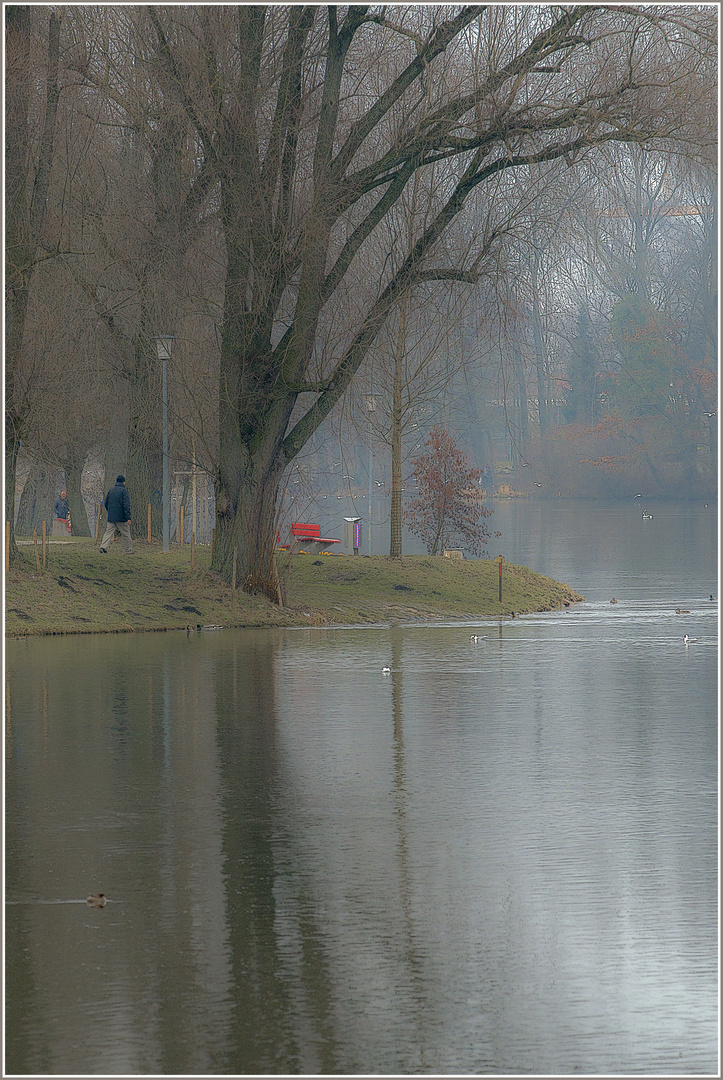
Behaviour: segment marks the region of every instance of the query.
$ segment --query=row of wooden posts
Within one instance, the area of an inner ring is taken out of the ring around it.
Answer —
[[[41,558],[38,543],[38,534],[37,529],[33,530],[34,549],[37,571],[41,574],[47,563],[47,525],[44,519],[42,525],[42,567],[41,564]],[[5,550],[5,573],[9,574],[10,558],[10,520],[6,521]]]
[[[42,564],[37,529],[33,529],[34,550],[37,570],[40,574],[47,564],[47,522],[43,519],[41,528]],[[9,574],[10,544],[10,522],[6,520],[5,565],[5,571]],[[182,504],[180,508],[179,535],[179,546],[184,546],[184,508]],[[96,517],[95,540],[96,544],[100,537],[100,526],[103,506],[99,504]],[[151,504],[149,503],[147,509],[147,541],[151,543]],[[191,565],[195,566],[196,535],[194,530],[191,537]],[[213,557],[213,548],[215,536],[215,529],[211,529],[211,551]]]
[[[184,504],[180,505],[178,516],[178,544],[179,548],[183,548],[184,542]],[[98,508],[95,518],[95,539],[96,543],[101,537],[101,519],[103,512],[103,502]],[[150,503],[148,503],[147,528],[147,533],[148,543],[150,543]],[[191,546],[196,546],[196,529],[191,529]],[[213,549],[213,540],[215,529],[211,529],[211,545]]]
[[[47,523],[43,519],[42,526],[42,566],[40,554],[37,529],[33,530],[34,551],[37,571],[41,575],[47,564]],[[275,552],[272,557],[272,567],[279,606],[283,606]],[[6,520],[5,567],[6,574],[9,574],[10,528],[10,522]],[[233,558],[232,581],[232,589],[236,589],[238,550],[234,547]],[[103,507],[99,506],[96,520],[95,541],[99,540],[101,513]],[[180,507],[179,546],[183,546],[183,506]],[[148,504],[147,529],[147,540],[151,543],[151,504]],[[191,540],[191,566],[195,568],[195,552],[196,540],[194,531]],[[212,558],[215,536],[215,529],[211,529],[211,552]]]
[[[47,525],[44,519],[42,525],[42,569],[41,566],[41,559],[38,544],[38,536],[37,529],[33,530],[34,549],[37,571],[41,574],[47,563]],[[9,574],[10,558],[10,536],[11,530],[9,519],[6,523],[5,548],[5,573]]]
[[[184,507],[182,503],[179,509],[179,519],[177,532],[179,546],[184,546]],[[101,503],[98,507],[96,517],[95,538],[96,542],[100,539],[100,526],[103,507]],[[147,506],[147,541],[151,544],[151,526],[152,508],[150,502]],[[191,542],[192,548],[196,544],[196,531],[192,530]],[[211,529],[211,545],[213,548],[213,541],[215,529]]]

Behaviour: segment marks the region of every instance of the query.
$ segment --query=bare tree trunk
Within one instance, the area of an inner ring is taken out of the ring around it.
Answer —
[[[265,595],[274,602],[278,602],[278,577],[275,564],[278,495],[282,471],[274,462],[261,463],[257,456],[232,498],[226,490],[221,509],[217,508],[213,563],[212,568],[222,574],[225,580],[231,582],[234,564],[236,568],[235,585],[247,593]]]
[[[43,520],[51,524],[55,517],[54,508],[55,500],[59,494],[62,482],[60,470],[41,460],[34,459],[21,495],[15,532],[21,536],[31,536],[34,528],[39,529]]]
[[[126,464],[128,457],[127,447],[129,426],[125,410],[113,415],[109,426],[106,431],[106,444],[104,450],[104,460],[103,497],[108,489],[113,486],[117,475],[125,474]]]
[[[538,394],[538,410],[540,435],[544,458],[547,447],[547,436],[549,428],[549,420],[547,407],[548,387],[548,381],[547,377],[548,365],[546,352],[542,329],[540,310],[540,300],[538,283],[539,269],[539,257],[536,251],[533,256],[532,273],[532,315],[533,337],[535,350]]]
[[[404,296],[401,301],[394,362],[391,438],[391,473],[392,479],[391,502],[391,526],[390,557],[401,558],[402,554],[402,368],[406,347],[406,330],[408,303],[408,297]]]
[[[84,454],[69,458],[64,465],[65,477],[65,484],[70,511],[71,523],[71,531],[73,536],[91,536],[87,513],[84,500],[81,491],[81,480],[86,455]]]
[[[6,519],[10,524],[8,556],[11,564],[21,557],[15,541],[14,509],[17,461],[24,421],[28,406],[26,402],[16,400],[17,379],[24,336],[30,285],[33,275],[38,244],[44,225],[51,167],[59,91],[58,79],[60,22],[55,12],[50,11],[48,27],[47,66],[45,85],[45,110],[38,162],[34,174],[32,193],[28,185],[31,74],[27,59],[31,52],[31,5],[15,5],[6,9],[6,208],[6,379],[6,452],[5,457]]]
[[[517,447],[518,457],[523,458],[527,451],[529,433],[527,392],[524,365],[519,339],[516,332],[513,337],[512,345],[515,373],[519,398],[519,431]]]
[[[131,499],[132,517],[145,520],[148,503],[152,508],[152,535],[158,538],[162,537],[162,506],[152,494],[162,489],[162,427],[160,403],[160,388],[157,369],[158,363],[149,354],[153,346],[147,334],[142,331],[136,340],[134,352],[134,368],[130,382],[130,416],[128,428],[126,463],[123,471]],[[113,483],[116,477],[111,477],[108,482]]]
[[[16,527],[15,522],[15,507],[17,476],[17,461],[20,443],[14,432],[14,425],[8,423],[8,418],[6,417],[5,456],[5,503],[6,511],[5,520],[10,523],[10,545],[8,554],[11,564],[18,561],[21,557],[15,538]]]

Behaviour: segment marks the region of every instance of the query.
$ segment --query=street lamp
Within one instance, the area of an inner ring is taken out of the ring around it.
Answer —
[[[167,363],[170,358],[172,343],[175,339],[173,335],[160,335],[155,338],[158,358],[162,363],[162,400],[163,404],[162,429],[163,447],[162,451],[163,465],[162,520],[163,552],[168,553],[170,545],[170,502],[168,460],[168,405],[167,382]]]
[[[372,437],[373,433],[372,422],[372,412],[376,410],[377,406],[376,396],[373,393],[366,396],[366,405],[369,421],[369,464],[368,487],[368,516],[369,520],[368,527],[368,540],[369,554],[373,555],[372,503],[373,489],[373,481],[372,477],[373,467],[373,456]]]

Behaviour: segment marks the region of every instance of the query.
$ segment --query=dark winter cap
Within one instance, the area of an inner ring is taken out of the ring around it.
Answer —
[[[125,477],[122,475],[118,475],[116,479],[116,484],[121,484],[125,483]]]

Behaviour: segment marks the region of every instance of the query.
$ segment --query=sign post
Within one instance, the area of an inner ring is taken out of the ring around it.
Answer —
[[[359,517],[345,517],[344,535],[345,547],[351,548],[354,555],[358,555],[362,543],[361,532],[361,525],[362,519]]]
[[[495,560],[498,564],[499,570],[499,580],[498,597],[500,604],[502,601],[502,565],[504,561],[504,556],[498,555]]]

